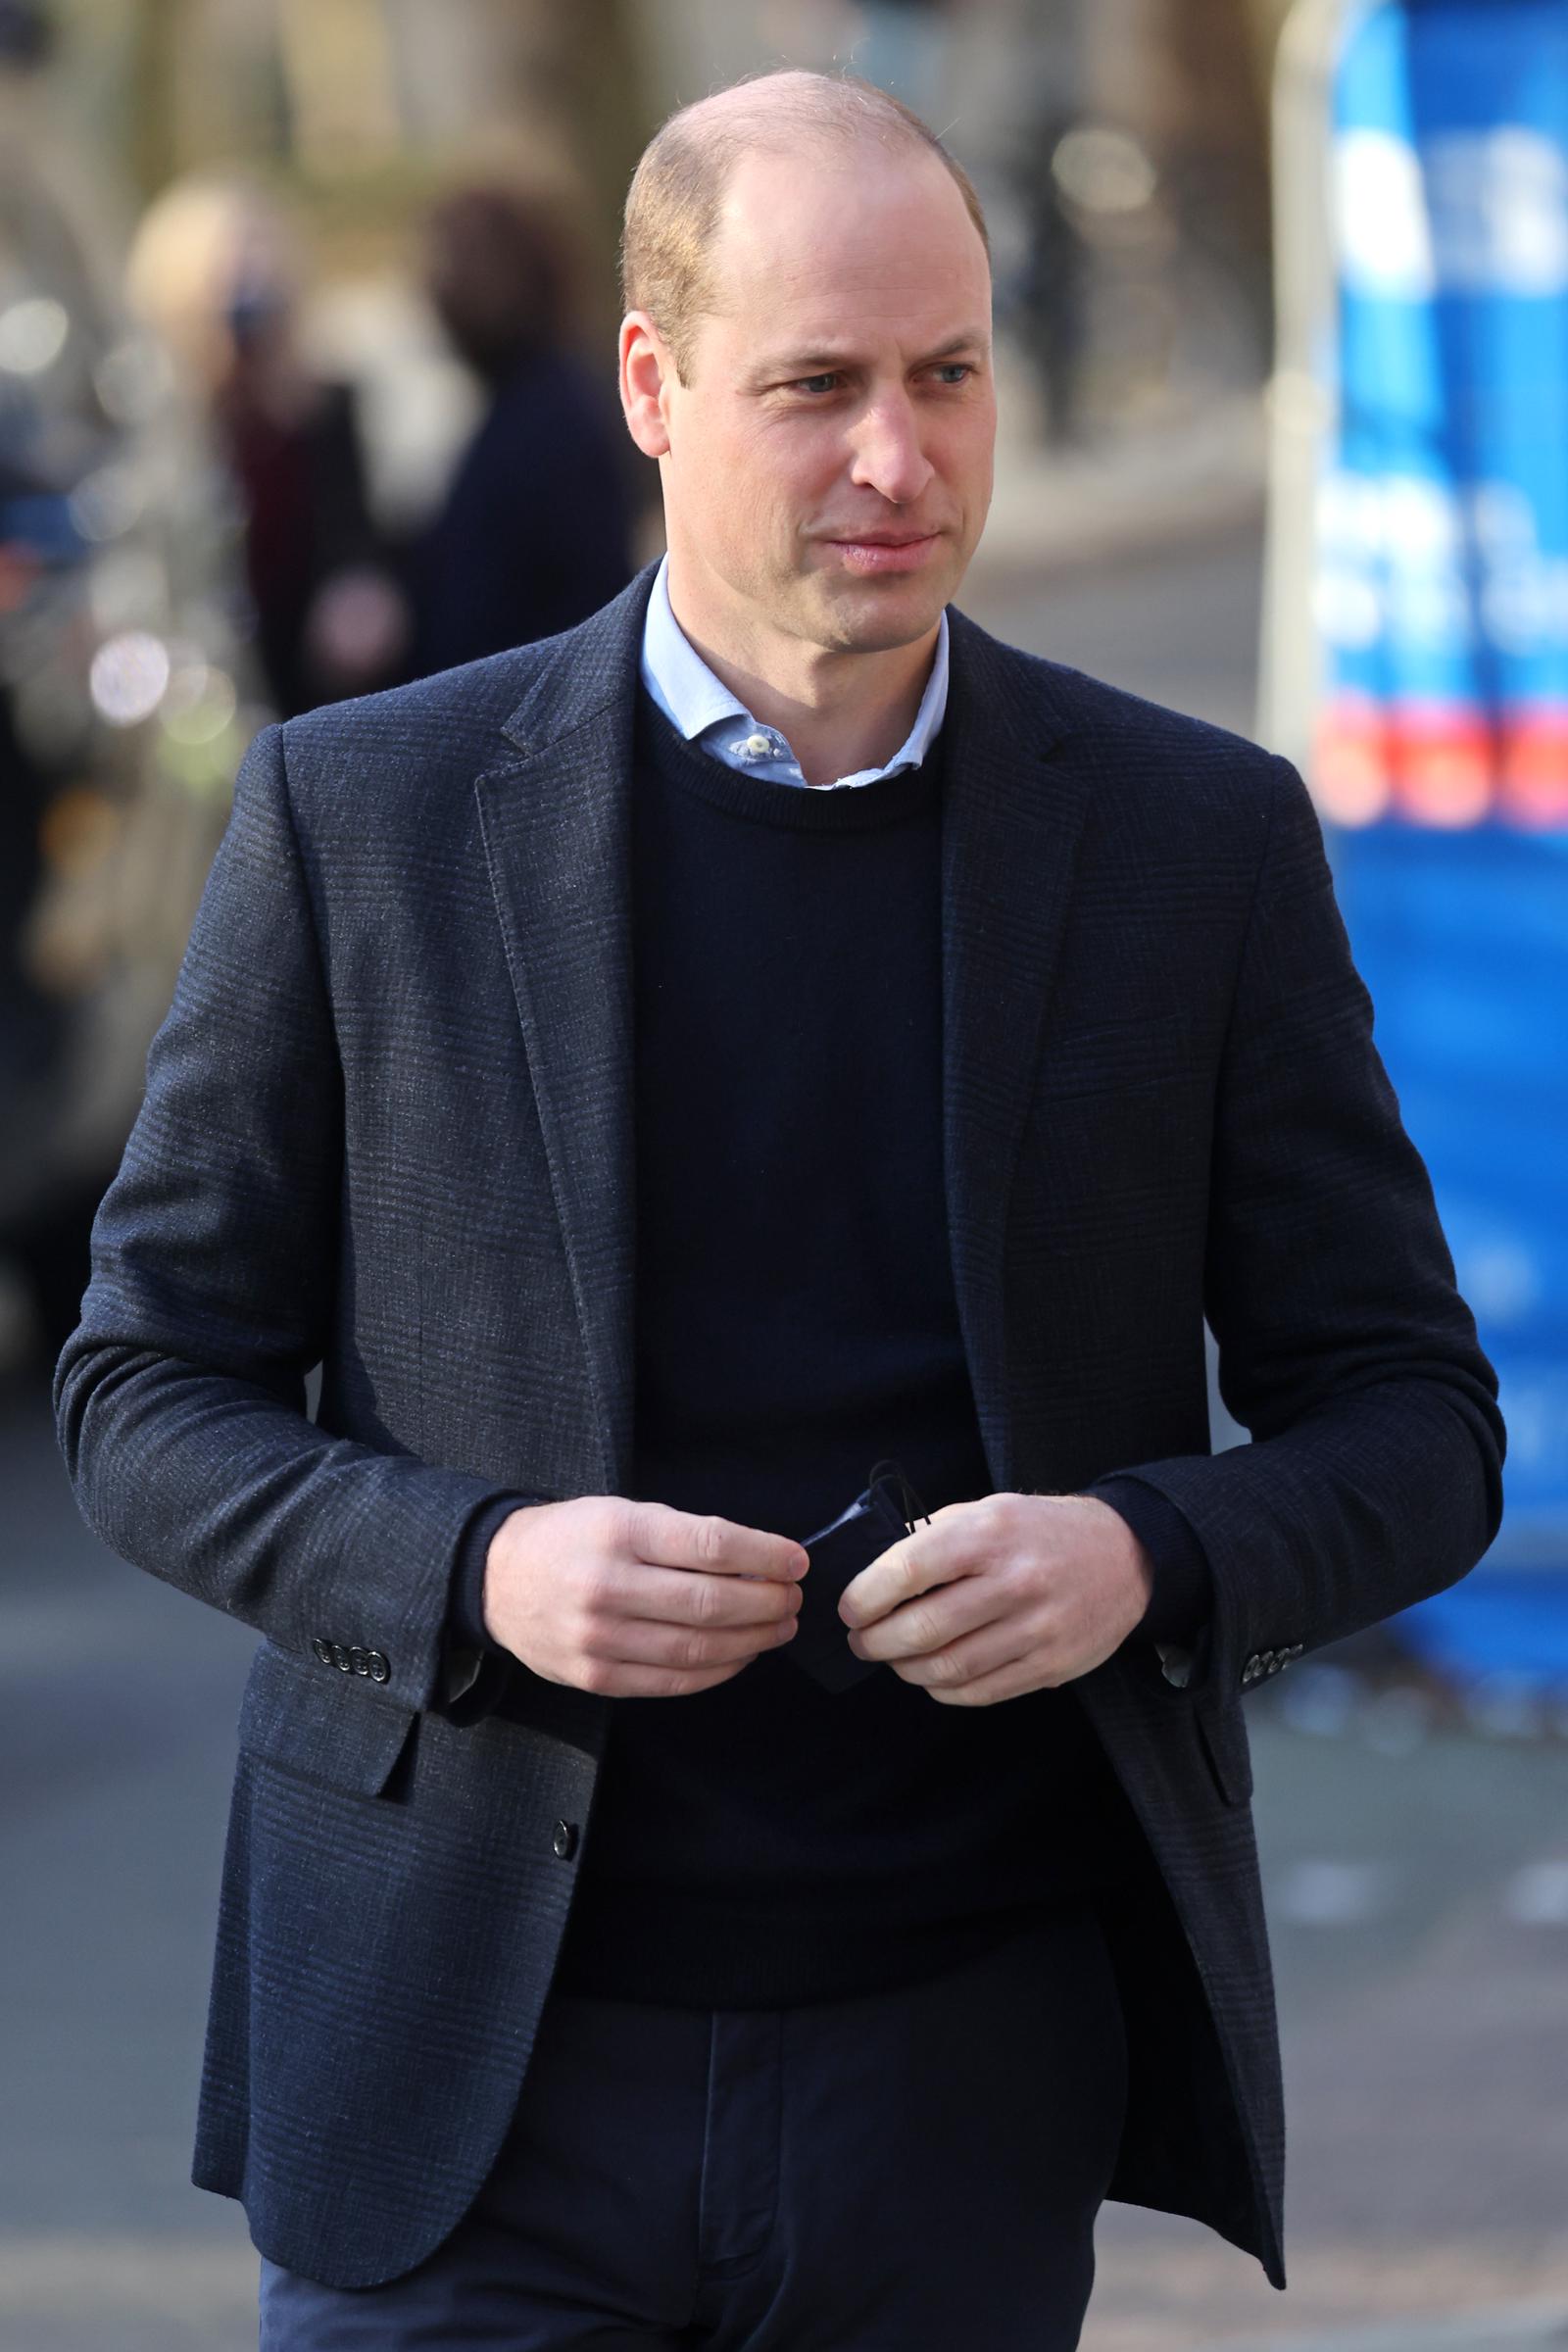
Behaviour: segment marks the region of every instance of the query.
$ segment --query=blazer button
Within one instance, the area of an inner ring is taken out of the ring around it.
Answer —
[[[351,1651],[344,1645],[334,1642],[331,1646],[333,1665],[341,1672],[347,1674],[353,1671]]]
[[[331,1667],[334,1663],[331,1643],[322,1637],[315,1637],[312,1642],[311,1647],[316,1658],[324,1665]]]
[[[568,1859],[575,1853],[578,1840],[577,1825],[564,1821],[557,1821],[554,1826],[552,1839],[553,1851],[558,1858]]]
[[[367,1669],[369,1679],[376,1683],[384,1685],[390,1678],[390,1669],[389,1662],[385,1655],[376,1650],[372,1650],[368,1653]]]

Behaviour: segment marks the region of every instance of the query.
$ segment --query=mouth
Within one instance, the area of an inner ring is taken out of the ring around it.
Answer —
[[[940,532],[917,533],[869,532],[862,534],[840,534],[828,537],[823,543],[834,550],[848,569],[865,575],[906,572],[918,568],[939,545]]]

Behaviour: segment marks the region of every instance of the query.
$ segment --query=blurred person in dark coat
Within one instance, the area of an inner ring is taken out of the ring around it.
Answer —
[[[391,554],[371,514],[356,394],[349,382],[320,374],[302,350],[300,327],[302,266],[292,223],[270,195],[239,178],[198,176],[176,183],[150,206],[137,230],[126,272],[130,300],[169,343],[202,403],[237,491],[242,515],[243,555],[258,655],[270,702],[281,717],[293,716],[327,700],[375,690],[405,676],[411,617]]]
[[[457,470],[442,510],[412,555],[411,584],[417,614],[414,673],[422,674],[552,635],[584,619],[624,585],[631,571],[629,472],[625,440],[608,388],[564,345],[572,270],[559,216],[540,197],[500,185],[457,190],[433,209],[424,233],[427,293],[454,346],[481,381],[489,404]]]

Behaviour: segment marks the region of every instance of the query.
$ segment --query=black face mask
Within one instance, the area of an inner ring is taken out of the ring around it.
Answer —
[[[837,1611],[837,1602],[851,1581],[893,1544],[913,1531],[914,1521],[927,1515],[899,1465],[889,1460],[874,1465],[863,1492],[834,1520],[804,1542],[812,1565],[801,1584],[802,1601],[795,1635],[785,1648],[789,1660],[830,1692],[839,1693],[879,1670],[882,1662],[858,1658],[849,1647],[849,1631]]]

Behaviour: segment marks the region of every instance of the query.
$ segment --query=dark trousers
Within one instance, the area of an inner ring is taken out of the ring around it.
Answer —
[[[464,2222],[433,2255],[402,2278],[366,2290],[329,2289],[263,2262],[261,2352],[398,2352],[485,2345],[499,2352],[643,2352],[672,2346],[724,2352],[1072,2352],[1093,2283],[1093,2226],[1113,2167],[1127,2097],[1122,2016],[1099,1921],[1087,1907],[1063,1912],[964,1966],[898,1990],[780,2010],[708,2011],[551,1994],[514,2125],[496,2166]]]

